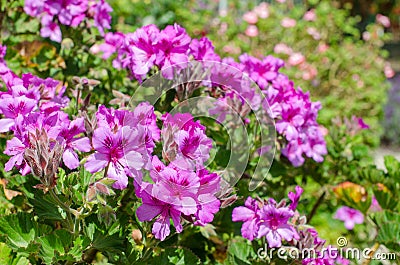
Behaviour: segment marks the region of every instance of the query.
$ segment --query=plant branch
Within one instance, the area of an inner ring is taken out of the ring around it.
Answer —
[[[318,208],[321,204],[323,201],[326,194],[326,191],[324,191],[320,196],[315,204],[312,209],[310,213],[307,217],[307,222],[309,223],[315,214]]]
[[[60,207],[66,211],[67,219],[68,224],[69,228],[70,231],[74,232],[75,226],[74,228],[74,223],[72,219],[72,216],[73,210],[60,200],[57,195],[54,191],[54,189],[50,189],[49,192],[51,196],[56,202]]]

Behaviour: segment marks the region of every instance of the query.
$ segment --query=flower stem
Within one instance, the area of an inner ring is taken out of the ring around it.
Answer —
[[[326,194],[326,191],[324,191],[320,196],[315,204],[312,209],[310,213],[307,218],[307,221],[309,224],[312,218],[315,214],[319,206],[320,206],[323,201]]]
[[[74,232],[75,227],[72,218],[72,209],[71,209],[64,203],[59,199],[57,195],[54,191],[54,189],[50,189],[49,192],[51,196],[62,209],[65,210],[67,218],[68,227],[71,232]]]

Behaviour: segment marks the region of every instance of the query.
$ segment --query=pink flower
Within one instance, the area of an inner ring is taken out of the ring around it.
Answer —
[[[362,33],[363,40],[365,41],[369,41],[371,39],[371,35],[370,32],[366,31]]]
[[[284,43],[279,43],[275,45],[274,49],[274,53],[280,54],[280,53],[284,54],[288,54],[288,55],[292,53],[292,49]]]
[[[164,143],[163,149],[164,149],[166,159],[183,168],[195,168],[200,169],[204,168],[204,163],[208,160],[210,151],[212,147],[212,140],[205,135],[205,127],[198,122],[193,122],[193,117],[189,114],[182,114],[178,113],[173,116],[168,114],[164,115],[164,125],[161,133]]]
[[[174,225],[178,233],[182,232],[183,229],[180,218],[182,213],[175,206],[159,200],[156,196],[152,196],[152,184],[150,184],[139,190],[136,188],[136,195],[142,199],[142,205],[137,209],[136,213],[138,220],[142,222],[146,221],[150,221],[157,217],[156,221],[154,223],[152,229],[152,233],[156,236],[154,237],[163,241],[170,233],[170,220],[172,219]]]
[[[289,210],[290,209],[284,207],[278,208],[272,204],[268,204],[263,207],[260,212],[260,221],[258,234],[258,238],[265,236],[267,240],[269,248],[277,247],[281,247],[283,239],[289,242],[295,239],[300,239],[296,231],[292,226],[288,224],[288,219],[294,215],[293,211]]]
[[[307,33],[312,36],[315,40],[319,40],[321,39],[321,35],[316,28],[312,27],[308,27],[307,29]]]
[[[295,26],[296,24],[296,20],[295,20],[291,18],[286,17],[284,18],[283,18],[281,22],[281,26],[285,27],[286,28],[291,28]]]
[[[196,173],[200,180],[200,186],[196,197],[197,207],[197,211],[195,215],[196,219],[197,219],[194,224],[202,226],[213,221],[214,215],[219,211],[221,202],[215,197],[216,193],[220,191],[220,184],[221,180],[220,176],[215,173],[209,173],[206,169],[202,169],[196,172]]]
[[[33,99],[28,98],[25,96],[14,97],[7,97],[0,100],[0,109],[1,113],[6,117],[0,120],[0,132],[5,132],[9,131],[11,127],[15,124],[15,119],[20,115],[24,116],[32,112],[37,106],[37,101]]]
[[[292,202],[289,207],[290,210],[295,211],[295,209],[296,209],[301,196],[304,190],[299,186],[296,186],[295,189],[295,193],[292,192],[292,191],[288,193],[288,197]]]
[[[117,189],[125,189],[128,183],[128,174],[139,170],[146,164],[147,153],[143,155],[143,149],[140,148],[143,144],[143,131],[138,128],[134,128],[126,126],[114,133],[109,127],[105,126],[97,128],[94,132],[92,140],[93,148],[97,151],[90,156],[85,164],[85,167],[89,172],[94,173],[98,172],[105,168],[106,168],[108,177],[117,181],[112,186]]]
[[[196,172],[175,167],[171,162],[167,167],[155,155],[152,160],[153,169],[149,172],[154,184],[148,183],[139,179],[135,179],[135,191],[137,196],[142,199],[142,204],[136,211],[137,216],[140,221],[150,221],[156,218],[152,231],[157,239],[164,240],[170,233],[170,220],[172,219],[174,225],[178,233],[182,232],[181,215],[185,216],[185,219],[197,225],[203,225],[212,221],[215,213],[219,211],[220,202],[214,195],[219,189],[220,177],[214,173],[210,173],[206,170],[200,170]]]
[[[316,16],[315,9],[311,9],[305,13],[303,17],[304,20],[307,21],[314,21],[316,20]]]
[[[319,53],[323,53],[329,49],[329,46],[325,43],[321,43],[319,44],[317,49]]]
[[[204,61],[202,60],[209,61],[221,61],[219,55],[215,53],[213,44],[212,43],[208,38],[204,37],[203,36],[200,40],[194,39],[192,41],[190,45],[190,54],[193,55],[193,56],[195,60]]]
[[[256,13],[259,18],[265,19],[269,17],[269,9],[268,3],[264,2],[263,2],[254,8],[254,12]]]
[[[145,77],[148,72],[153,66],[156,60],[158,51],[155,46],[157,42],[157,37],[160,31],[156,26],[151,24],[141,28],[137,29],[133,34],[125,35],[125,40],[124,40],[122,49],[118,51],[119,53],[118,57],[120,62],[122,66],[127,68],[131,71],[132,75],[140,80]]]
[[[245,34],[250,37],[254,37],[258,36],[258,29],[256,25],[249,25],[245,31]]]
[[[391,26],[390,19],[388,17],[381,14],[377,14],[376,17],[376,19],[377,23],[378,23],[387,28],[389,28]]]
[[[305,57],[300,53],[293,53],[289,56],[288,63],[293,66],[298,65],[304,62],[305,61]]]
[[[44,6],[45,0],[25,0],[24,6],[24,10],[28,15],[33,16],[37,16],[43,12],[43,8]]]
[[[44,37],[48,37],[52,40],[60,43],[62,40],[62,36],[60,28],[56,23],[52,21],[54,19],[50,16],[47,15],[43,16],[41,21],[42,25],[42,27],[40,31],[41,36]]]
[[[352,116],[351,121],[360,129],[369,129],[370,127],[371,126],[367,125],[361,117]]]
[[[251,24],[256,24],[258,20],[258,18],[257,13],[253,11],[250,11],[246,13],[243,16],[243,20],[248,23]]]
[[[232,216],[232,221],[235,222],[242,221],[244,222],[242,226],[241,231],[243,237],[248,239],[251,241],[257,237],[259,226],[258,224],[260,220],[260,211],[259,206],[257,200],[248,197],[245,202],[245,206],[240,206],[233,209]]]
[[[363,214],[359,211],[355,209],[345,206],[343,206],[339,208],[338,209],[334,217],[334,218],[339,220],[344,221],[346,229],[351,230],[354,228],[355,224],[361,224],[364,222],[364,218]]]
[[[64,124],[57,138],[62,145],[64,145],[64,149],[63,160],[64,164],[70,169],[76,169],[79,165],[79,159],[77,153],[74,151],[77,150],[83,152],[88,152],[91,150],[91,146],[89,138],[83,137],[75,138],[75,136],[85,132],[84,120],[83,118],[79,118],[68,124]]]
[[[390,78],[394,77],[395,73],[390,64],[388,63],[386,63],[384,67],[384,73],[386,77],[386,78]]]
[[[123,44],[124,40],[124,34],[119,32],[112,33],[110,32],[111,33],[106,33],[104,37],[105,42],[101,44],[96,44],[91,47],[90,50],[91,53],[96,54],[100,52],[103,52],[102,59],[106,59],[113,55]]]
[[[184,68],[189,59],[187,54],[191,40],[185,29],[177,24],[172,25],[174,26],[170,25],[160,32],[155,47],[157,50],[156,65],[162,70],[165,77],[172,78],[174,69]]]
[[[110,22],[111,24],[111,16],[110,14],[113,10],[109,4],[103,0],[98,0],[92,7],[91,5],[91,9],[89,12],[94,14],[94,24],[98,29],[101,34],[104,35],[104,29],[110,29],[111,27]]]

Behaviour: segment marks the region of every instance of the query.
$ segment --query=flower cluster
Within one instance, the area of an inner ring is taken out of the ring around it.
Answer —
[[[205,134],[205,128],[199,123],[193,121],[193,117],[189,114],[178,114],[172,115],[168,114],[163,117],[164,124],[161,132],[164,148],[163,157],[170,163],[166,165],[156,156],[152,157],[150,175],[152,182],[148,182],[140,178],[135,179],[136,196],[141,198],[143,203],[138,209],[136,213],[140,221],[150,221],[155,219],[152,231],[156,238],[163,240],[170,234],[170,220],[172,220],[178,234],[182,231],[181,217],[196,225],[204,225],[212,221],[215,213],[219,212],[220,202],[215,195],[220,190],[220,176],[215,173],[210,173],[204,166],[204,162],[208,159],[212,141]]]
[[[232,213],[232,220],[236,222],[239,221],[244,221],[241,231],[243,237],[253,241],[256,238],[260,238],[265,236],[266,239],[270,248],[282,246],[282,241],[291,242],[291,241],[300,239],[299,235],[295,228],[289,221],[295,214],[295,210],[303,190],[300,186],[296,186],[296,193],[290,193],[289,196],[291,203],[288,207],[284,201],[278,204],[275,200],[271,198],[267,201],[259,201],[250,197],[248,197],[245,203],[245,206],[241,206],[234,209]]]
[[[245,53],[239,57],[239,63],[230,58],[221,58],[215,52],[211,41],[205,37],[191,40],[183,28],[176,24],[160,30],[154,25],[149,25],[138,29],[133,33],[124,34],[120,33],[108,33],[105,38],[105,42],[92,47],[92,53],[103,52],[103,58],[108,58],[114,53],[118,54],[113,62],[114,66],[128,69],[133,77],[142,81],[153,68],[160,70],[166,78],[172,78],[173,74],[186,66],[191,60],[221,62],[223,64],[204,64],[205,72],[209,71],[210,75],[206,77],[213,88],[221,88],[223,93],[217,94],[218,101],[215,107],[209,111],[211,115],[217,115],[218,122],[223,122],[230,111],[238,113],[246,123],[250,121],[247,116],[252,110],[257,110],[261,105],[269,114],[269,107],[272,111],[271,116],[276,122],[278,132],[286,138],[287,144],[283,146],[282,154],[287,157],[294,166],[300,166],[305,162],[304,155],[318,162],[323,162],[323,157],[327,152],[323,135],[316,120],[318,112],[321,107],[319,102],[312,102],[308,93],[304,93],[300,88],[295,89],[293,82],[285,75],[278,71],[285,64],[282,60],[269,55],[261,60]],[[243,74],[247,74],[261,89],[260,94],[250,83]]]
[[[111,6],[104,0],[45,0],[26,0],[25,2],[24,11],[30,16],[39,18],[41,22],[41,29],[40,33],[42,37],[47,37],[56,42],[62,42],[62,33],[58,22],[66,26],[77,27],[84,21],[86,22],[89,27],[93,26],[97,27],[100,33],[104,35],[104,29],[110,29],[111,17],[110,13],[112,10]]]
[[[24,159],[24,155],[25,149],[28,149],[36,144],[32,139],[40,137],[38,134],[44,131],[48,137],[62,146],[63,152],[62,160],[68,168],[73,169],[79,165],[79,161],[77,157],[76,151],[82,151],[87,152],[91,150],[89,139],[86,137],[80,137],[81,133],[85,131],[83,119],[79,118],[73,121],[70,121],[67,114],[60,110],[69,104],[69,98],[64,96],[65,88],[60,82],[50,78],[44,79],[39,78],[30,74],[24,74],[20,77],[16,76],[3,61],[2,65],[0,75],[6,86],[7,91],[0,93],[0,113],[5,117],[0,120],[1,133],[11,131],[15,134],[12,139],[7,141],[7,145],[4,153],[12,157],[5,165],[5,171],[11,170],[14,166],[19,169],[21,174],[25,175],[29,173],[31,169]],[[55,144],[51,144],[52,148]]]
[[[272,198],[265,201],[258,200],[248,197],[244,205],[233,209],[232,216],[232,220],[236,222],[240,221],[244,222],[242,226],[241,231],[243,237],[252,241],[256,238],[266,237],[265,238],[269,248],[278,248],[284,246],[283,241],[286,241],[286,245],[296,248],[300,252],[305,249],[314,250],[316,254],[309,257],[305,257],[302,261],[302,265],[323,264],[341,264],[345,265],[350,264],[348,260],[341,257],[337,251],[329,256],[326,251],[322,251],[326,242],[318,236],[318,232],[309,226],[305,226],[306,220],[305,216],[300,217],[299,213],[295,211],[303,191],[300,186],[296,186],[295,192],[289,192],[288,197],[291,203],[286,206],[286,200],[282,200],[279,204]],[[328,245],[328,250],[333,247]],[[333,248],[332,251],[336,250]]]
[[[104,175],[115,180],[113,187],[117,189],[123,189],[127,187],[128,183],[128,176],[133,177],[141,177],[141,169],[148,167],[150,156],[153,150],[154,144],[151,128],[155,122],[155,115],[152,107],[145,102],[133,112],[126,110],[115,110],[112,108],[108,109],[104,106],[100,106],[96,114],[98,128],[93,131],[92,144],[95,151],[87,160],[84,167],[91,173],[95,173],[105,169]],[[158,140],[158,135],[153,136]]]
[[[240,95],[252,106],[252,109],[257,109],[260,104],[266,109],[270,109],[270,115],[275,120],[277,131],[286,138],[287,143],[282,150],[282,154],[286,156],[294,166],[299,166],[303,164],[305,160],[303,155],[313,159],[318,162],[323,162],[323,155],[327,154],[326,144],[322,133],[317,122],[317,118],[318,112],[321,107],[320,102],[312,102],[308,93],[303,92],[300,88],[295,89],[293,82],[285,75],[278,71],[284,65],[283,61],[271,56],[267,56],[261,60],[246,54],[239,56],[240,63],[237,63],[232,60],[223,60],[228,64],[239,69],[250,76],[251,79],[255,81],[260,88],[265,99],[262,101],[257,93],[243,93],[243,91],[238,91]],[[222,100],[226,102],[226,97],[233,98],[228,92]]]
[[[103,58],[107,58],[117,51],[117,58],[113,61],[114,66],[118,66],[129,70],[132,76],[140,81],[146,76],[153,67],[163,71],[165,77],[172,78],[174,72],[185,67],[189,59],[201,60],[220,61],[219,56],[214,52],[214,48],[211,42],[205,37],[199,40],[190,38],[185,29],[177,24],[167,26],[165,29],[161,30],[152,24],[138,29],[133,33],[121,34],[123,33],[108,33],[103,44],[96,44],[90,49],[94,53],[103,52]]]

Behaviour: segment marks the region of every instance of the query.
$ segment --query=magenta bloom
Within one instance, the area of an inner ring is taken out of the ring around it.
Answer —
[[[152,232],[157,239],[164,240],[170,233],[170,219],[172,219],[177,232],[180,233],[182,229],[180,218],[182,214],[188,216],[196,214],[197,208],[196,196],[200,185],[200,181],[198,177],[194,172],[181,170],[172,166],[171,163],[167,168],[157,157],[153,157],[153,163],[154,169],[150,173],[155,184],[148,183],[139,181],[135,181],[136,195],[141,198],[143,204],[138,208],[136,213],[140,221],[150,221],[156,217],[158,217],[153,225]]]
[[[369,129],[370,127],[369,125],[365,123],[363,119],[360,117],[352,116],[352,121],[356,124],[357,124],[360,129]]]
[[[253,239],[257,237],[259,228],[260,216],[260,209],[257,200],[248,197],[245,202],[245,206],[240,206],[234,209],[232,213],[232,221],[236,222],[240,221],[244,222],[241,229],[242,236],[252,241]]]
[[[168,114],[163,116],[164,124],[161,135],[163,136],[164,144],[163,148],[167,158],[170,161],[175,161],[176,166],[187,168],[196,168],[200,169],[204,167],[204,163],[208,160],[210,151],[212,147],[212,140],[205,135],[205,127],[198,122],[193,121],[193,117],[189,114],[182,114],[178,113],[173,116]]]
[[[341,206],[343,207],[338,208],[334,216],[334,218],[339,220],[344,221],[344,222],[346,229],[351,230],[354,228],[355,224],[362,224],[364,221],[364,215],[359,211],[355,209],[345,206]]]
[[[43,8],[44,6],[45,0],[25,0],[24,6],[24,10],[28,15],[36,17],[37,16],[43,12]]]
[[[90,11],[88,12],[94,14],[94,25],[98,28],[100,33],[104,36],[104,29],[110,29],[111,27],[110,22],[111,24],[111,16],[110,14],[113,10],[109,4],[103,0],[99,0],[92,6]]]
[[[164,240],[170,233],[170,220],[172,220],[178,234],[182,231],[181,217],[196,225],[204,225],[212,221],[215,213],[219,211],[220,201],[215,197],[215,193],[219,190],[220,177],[216,174],[203,169],[196,172],[189,170],[178,168],[171,162],[167,167],[159,160],[157,156],[152,157],[152,165],[153,169],[150,172],[150,177],[154,183],[149,183],[140,178],[136,178],[134,182],[136,195],[142,199],[142,204],[137,210],[136,214],[140,221],[150,221],[156,219],[153,225],[152,232],[157,239]]]
[[[199,179],[194,172],[182,170],[170,166],[163,169],[159,174],[159,181],[154,184],[152,192],[153,196],[157,196],[158,199],[171,205],[174,205],[175,208],[181,212],[186,215],[190,215],[196,213],[197,209],[197,204],[195,199],[200,185]]]
[[[220,201],[214,196],[220,189],[220,183],[221,179],[220,176],[215,173],[209,173],[206,169],[202,169],[197,172],[197,175],[200,179],[200,186],[198,190],[196,198],[197,206],[197,211],[195,215],[196,219],[195,225],[204,225],[213,221],[214,215],[219,211],[220,207]]]
[[[123,110],[116,110],[113,108],[107,108],[103,105],[100,105],[98,109],[96,116],[97,120],[97,124],[99,128],[103,127],[107,127],[114,131],[119,129],[124,126],[124,120],[126,119],[126,115],[130,115],[129,111]]]
[[[164,75],[168,78],[172,78],[175,69],[179,69],[185,67],[188,60],[188,52],[191,39],[183,28],[177,24],[172,25],[174,26],[169,25],[165,29],[161,31],[157,41],[156,47],[157,51],[156,65],[162,70]]]
[[[56,42],[62,42],[62,34],[58,23],[68,26],[75,27],[79,26],[84,20],[86,21],[85,25],[95,25],[103,36],[105,28],[110,29],[111,18],[110,13],[112,9],[109,4],[104,1],[106,0],[70,0],[25,0],[24,10],[28,15],[42,19],[41,20],[42,27],[40,32],[42,37],[47,37]]]
[[[89,152],[91,149],[90,139],[86,137],[74,138],[75,136],[85,132],[84,120],[83,118],[79,118],[68,124],[64,124],[64,126],[61,130],[57,138],[64,146],[63,163],[70,169],[76,169],[79,165],[79,159],[77,153],[74,151],[77,150],[83,152]]]
[[[14,119],[20,115],[24,116],[33,111],[37,106],[37,100],[30,99],[24,96],[16,97],[15,98],[7,97],[0,99],[0,109],[1,113],[6,117],[0,120],[0,132],[6,132],[10,130],[10,129],[15,123]]]
[[[87,1],[75,0],[46,0],[44,9],[48,14],[53,16],[56,15],[61,23],[65,25],[69,25],[73,27],[78,26],[85,16],[84,12],[85,13],[88,7],[87,5]]]
[[[128,66],[131,70],[134,75],[141,78],[141,77],[145,76],[154,64],[156,59],[156,49],[154,46],[157,41],[156,37],[159,30],[155,25],[148,25],[135,31],[133,34],[127,36],[126,40],[126,44],[125,48],[129,51],[125,60],[129,60],[130,64]],[[125,65],[123,60],[123,65]]]
[[[24,158],[23,156],[26,149],[30,147],[30,144],[27,135],[25,135],[22,140],[17,137],[13,137],[12,139],[7,141],[6,150],[5,148],[4,154],[5,154],[11,157],[7,163],[5,164],[4,169],[6,171],[10,171],[15,166],[19,169],[21,174],[24,175],[28,174],[30,172],[30,168],[28,164],[24,162]]]
[[[54,22],[53,21],[53,17],[48,15],[44,15],[46,16],[43,16],[41,21],[42,25],[42,27],[40,31],[40,33],[42,37],[49,37],[52,41],[59,42],[59,44],[62,40],[62,35],[61,30],[58,24]]]
[[[140,222],[150,221],[157,217],[157,218],[153,225],[152,232],[157,239],[164,240],[170,233],[170,222],[171,218],[178,233],[182,232],[183,228],[180,220],[181,216],[181,212],[175,208],[175,206],[164,202],[151,195],[152,185],[148,185],[146,188],[141,191],[139,195],[137,191],[137,196],[141,198],[143,204],[137,209],[136,214]]]
[[[261,89],[265,89],[270,81],[274,80],[278,75],[278,71],[284,64],[283,60],[270,56],[265,57],[262,61],[258,59],[247,54],[244,54],[239,57],[240,61],[244,66],[246,71],[255,82],[259,85]]]
[[[296,186],[295,191],[295,193],[293,192],[292,191],[288,193],[288,197],[292,202],[289,207],[290,210],[295,211],[295,209],[296,209],[301,196],[304,190],[299,186]]]
[[[270,248],[276,247],[280,247],[282,244],[282,238],[288,242],[299,237],[297,233],[288,223],[289,218],[294,215],[293,211],[292,211],[285,207],[277,208],[274,205],[270,204],[263,207],[260,212],[260,221],[258,234],[258,238],[266,236],[267,241]]]
[[[195,60],[202,61],[221,61],[220,57],[219,55],[215,53],[213,44],[212,43],[207,37],[203,37],[199,40],[195,39],[193,39],[190,45],[190,54],[193,56]]]
[[[132,168],[134,170],[140,170],[143,166],[145,162],[142,154],[136,151],[138,146],[140,146],[141,136],[139,131],[128,127],[123,127],[114,134],[109,127],[100,127],[94,131],[92,142],[94,148],[96,152],[90,156],[85,164],[85,167],[89,172],[94,173],[98,172],[107,167],[107,177],[108,177],[117,181],[112,186],[117,189],[123,189],[127,187],[128,182],[127,171]]]
[[[93,45],[90,50],[93,54],[98,54],[96,53],[101,52],[103,53],[102,57],[103,59],[107,59],[113,55],[123,44],[125,36],[123,33],[119,32],[115,32],[115,33],[110,32],[105,34],[104,38],[105,42],[99,45],[97,44]]]

